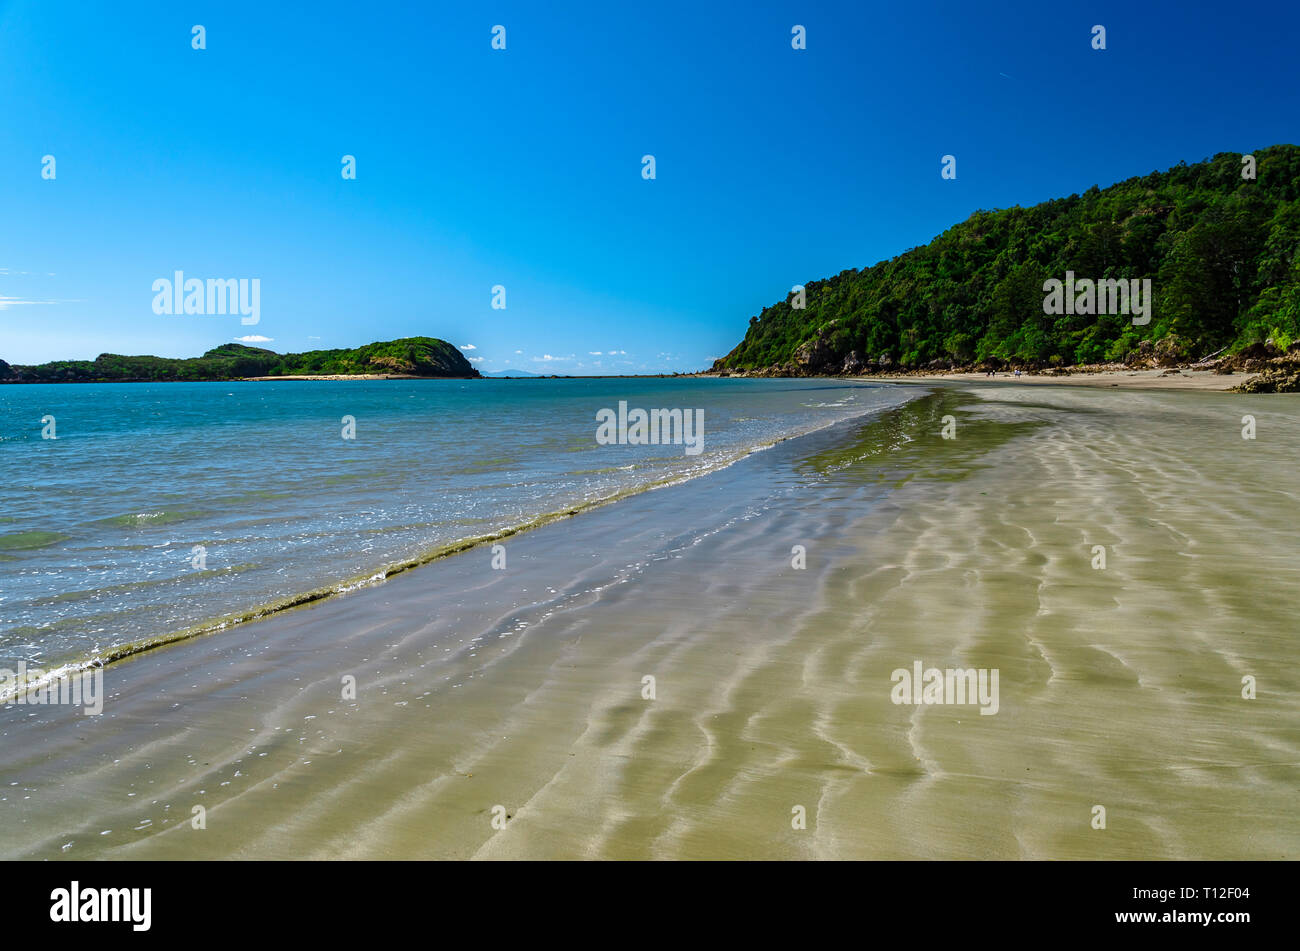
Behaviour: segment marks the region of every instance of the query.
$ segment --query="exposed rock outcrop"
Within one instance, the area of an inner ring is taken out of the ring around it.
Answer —
[[[797,347],[792,355],[793,364],[804,374],[821,374],[840,371],[842,365],[841,358],[828,340],[839,322],[832,320],[822,327],[816,336]]]
[[[1258,375],[1233,388],[1232,392],[1247,393],[1293,393],[1300,392],[1300,362],[1289,362],[1270,366]]]

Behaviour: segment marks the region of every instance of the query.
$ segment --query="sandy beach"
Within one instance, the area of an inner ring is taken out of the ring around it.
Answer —
[[[0,853],[9,858],[1294,859],[1300,852],[1300,676],[1293,659],[1299,605],[1295,398],[1161,390],[1233,386],[1227,375],[1099,379],[1089,377],[908,381],[934,390],[901,407],[780,444],[713,474],[620,501],[510,539],[508,569],[492,570],[489,550],[479,547],[337,598],[111,665],[102,717],[59,706],[1,707]],[[997,713],[972,705],[895,703],[893,673],[921,666],[998,671]],[[1242,439],[1243,415],[1255,417],[1256,438]],[[1255,678],[1257,695],[1243,698],[1243,678]]]
[[[293,380],[302,381],[343,381],[366,380],[415,379],[420,378],[410,374],[384,373],[386,374],[302,374],[271,376],[263,376],[243,378],[242,382],[263,382]]]
[[[886,374],[873,377],[861,377],[857,379],[887,379],[896,382],[925,382],[929,380],[1026,385],[1113,387],[1135,389],[1226,391],[1254,377],[1258,373],[1236,372],[1220,374],[1204,369],[1172,368],[1167,369],[1110,370],[1064,374],[1023,374],[1017,378],[1012,372],[1000,371],[993,377],[977,372],[938,373],[922,376],[890,376]]]

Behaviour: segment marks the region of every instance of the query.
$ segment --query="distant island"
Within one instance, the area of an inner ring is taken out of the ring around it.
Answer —
[[[344,376],[366,377],[387,376],[419,378],[480,378],[479,374],[455,346],[443,340],[420,336],[373,343],[358,348],[322,350],[285,354],[236,343],[222,344],[195,358],[174,358],[102,354],[92,361],[56,361],[33,366],[9,365],[0,359],[0,383],[125,382],[185,382]]]
[[[521,370],[505,369],[507,370],[492,371],[484,372],[482,376],[493,378],[541,378],[543,375]]]
[[[709,372],[726,376],[796,376],[1016,369],[1063,372],[1084,365],[1173,366],[1217,360],[1216,368],[1261,371],[1267,378],[1255,387],[1294,389],[1300,364],[1300,147],[1277,145],[1248,154],[1228,153],[1028,207],[978,212],[927,243],[876,265],[809,282],[750,319],[744,339]],[[1128,299],[1141,290],[1141,311]]]

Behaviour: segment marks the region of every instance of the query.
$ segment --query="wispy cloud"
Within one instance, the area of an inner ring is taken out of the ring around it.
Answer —
[[[467,351],[471,351],[477,349],[476,345],[470,344],[460,345],[460,349]]]
[[[232,338],[236,341],[246,343],[263,342],[273,342],[274,338],[272,338],[260,335],[248,335],[244,336]]]
[[[17,298],[0,295],[0,310],[4,310],[14,306],[33,305],[42,305],[66,303],[78,303],[81,301],[75,300],[60,300],[54,299],[48,300]]]

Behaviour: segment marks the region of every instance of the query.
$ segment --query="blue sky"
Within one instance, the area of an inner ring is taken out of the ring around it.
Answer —
[[[564,373],[699,370],[741,340],[749,318],[802,282],[877,262],[926,241],[977,209],[1029,204],[1216,154],[1298,141],[1300,4],[1270,1],[1228,7],[1205,2],[697,3],[76,3],[0,0],[0,358],[16,364],[113,352],[189,356],[248,334],[281,353],[423,334],[451,340],[482,368]],[[259,278],[261,322],[248,328],[236,317],[154,315],[152,282],[180,270],[196,278]],[[957,156],[957,180],[940,179],[942,155]],[[1107,27],[1107,50],[1091,49],[1092,25]],[[806,26],[807,50],[790,49],[793,25]],[[356,181],[340,176],[342,155],[356,155]],[[657,179],[642,180],[641,156],[655,155]],[[191,49],[192,25],[206,27],[206,50]],[[506,50],[491,49],[491,28],[506,26]],[[42,156],[55,155],[56,179],[41,178]],[[490,307],[496,284],[506,287],[506,310]]]

